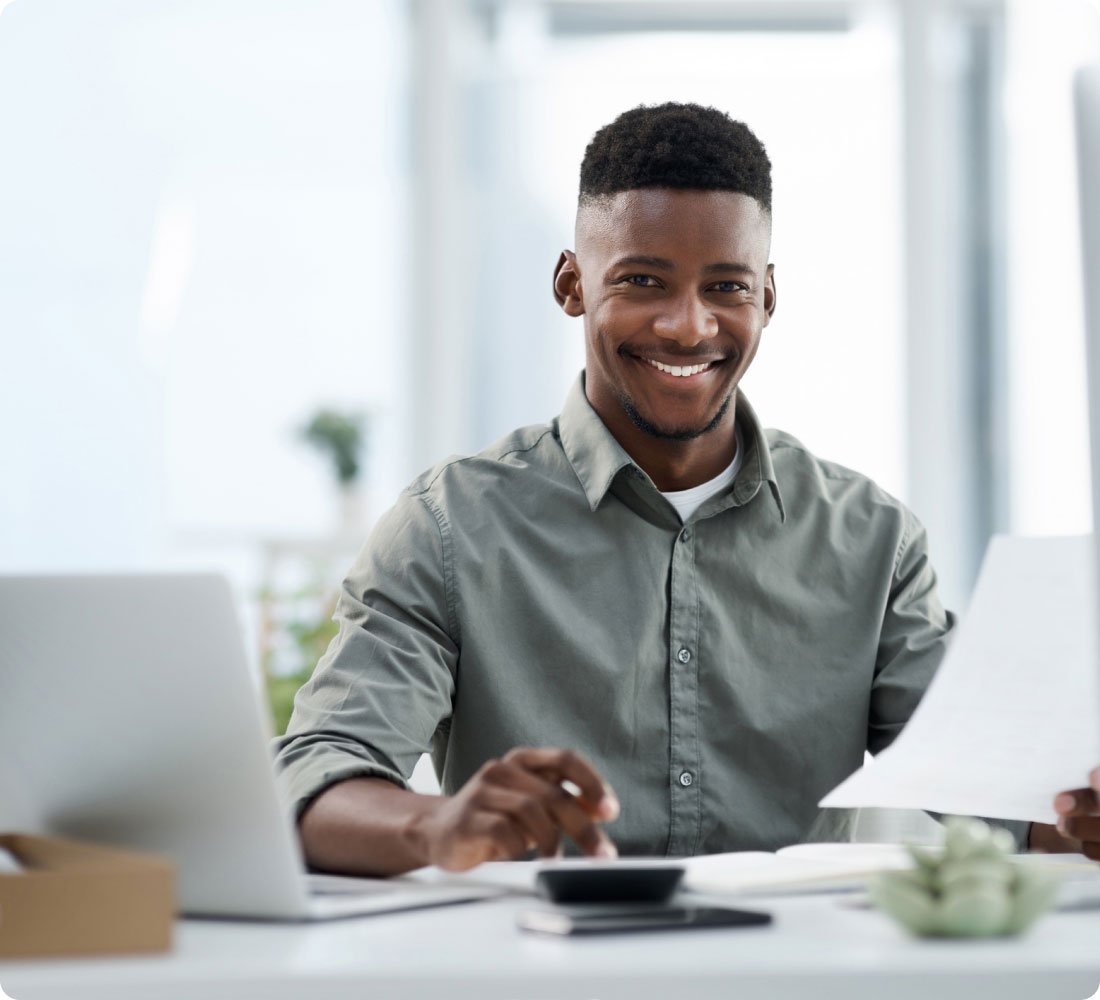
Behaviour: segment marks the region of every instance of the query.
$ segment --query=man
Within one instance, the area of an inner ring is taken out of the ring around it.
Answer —
[[[340,632],[297,700],[289,731],[279,744],[280,777],[297,809],[306,858],[317,868],[387,875],[427,864],[462,870],[482,861],[557,852],[565,834],[583,853],[675,855],[754,848],[845,836],[847,816],[817,809],[821,797],[901,731],[941,659],[953,620],[939,604],[922,528],[903,506],[862,476],[814,457],[792,436],[763,429],[738,387],[777,304],[770,254],[771,163],[749,128],[710,108],[672,104],[628,111],[594,137],[582,162],[575,251],[562,252],[554,276],[554,296],[567,314],[584,319],[586,366],[557,421],[519,430],[476,457],[448,461],[417,479],[381,521],[346,581],[338,609]],[[415,795],[404,783],[422,752],[431,749],[444,796]],[[1066,846],[1055,829],[1045,828],[1046,847]],[[1027,824],[1008,824],[1024,845]]]

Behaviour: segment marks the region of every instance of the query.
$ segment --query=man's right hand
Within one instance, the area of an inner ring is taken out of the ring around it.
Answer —
[[[573,751],[548,748],[515,748],[499,760],[488,761],[454,796],[440,798],[409,830],[418,841],[429,863],[451,871],[464,871],[484,861],[514,859],[533,849],[543,858],[558,854],[563,834],[568,835],[585,855],[608,858],[617,856],[616,848],[598,824],[618,817],[620,803],[589,762]]]
[[[331,785],[313,800],[300,817],[299,828],[306,860],[313,870],[385,877],[431,864],[453,871],[468,870],[483,861],[518,858],[533,848],[543,857],[556,854],[563,835],[571,838],[585,855],[614,858],[617,850],[598,824],[615,819],[620,812],[617,799],[589,762],[569,750],[519,748],[485,764],[453,797],[417,794],[380,777],[351,778]]]

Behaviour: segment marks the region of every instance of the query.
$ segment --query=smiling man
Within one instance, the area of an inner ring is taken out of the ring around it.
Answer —
[[[277,745],[281,779],[296,808],[307,859],[320,869],[385,875],[428,864],[463,870],[482,861],[556,852],[566,837],[586,854],[680,855],[778,846],[847,835],[848,815],[817,809],[822,796],[896,737],[914,709],[943,655],[953,620],[939,603],[923,530],[905,507],[858,473],[818,459],[787,433],[764,430],[738,387],[776,307],[770,255],[771,163],[749,128],[710,108],[670,104],[628,111],[595,135],[582,163],[575,250],[561,253],[553,291],[564,312],[583,319],[587,362],[558,419],[547,425],[522,428],[477,456],[449,461],[420,476],[379,523],[345,582],[338,608],[339,634],[299,695],[288,733]],[[1067,833],[1093,838],[1096,796],[1081,788],[1059,806]],[[416,795],[405,783],[424,751],[431,751],[444,795]],[[1077,843],[1042,827],[1043,846],[1063,850]],[[1007,824],[1024,847],[1028,824]]]
[[[761,334],[775,307],[775,286],[768,258],[770,239],[770,188],[763,188],[756,196],[733,190],[704,190],[649,186],[618,192],[602,190],[615,184],[586,160],[576,229],[577,251],[562,253],[555,276],[555,296],[569,315],[586,317],[586,397],[609,431],[662,492],[698,487],[726,469],[737,456],[735,397],[737,385],[755,355]]]

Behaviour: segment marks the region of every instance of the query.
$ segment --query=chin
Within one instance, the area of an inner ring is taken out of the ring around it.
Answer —
[[[626,414],[634,426],[651,436],[660,440],[679,441],[694,440],[718,428],[729,411],[734,395],[732,389],[710,420],[700,419],[688,425],[671,425],[657,419],[652,419],[640,412],[629,397],[623,397],[621,401]]]

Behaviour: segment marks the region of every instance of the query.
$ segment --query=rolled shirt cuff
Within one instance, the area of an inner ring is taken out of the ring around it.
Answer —
[[[404,789],[409,790],[408,781],[393,767],[358,752],[352,753],[322,745],[315,745],[287,753],[285,748],[276,765],[276,784],[283,804],[296,823],[308,806],[323,792],[333,785],[354,778],[372,777],[385,779]]]

